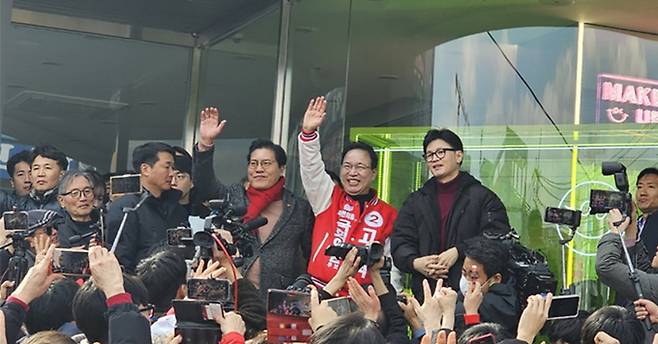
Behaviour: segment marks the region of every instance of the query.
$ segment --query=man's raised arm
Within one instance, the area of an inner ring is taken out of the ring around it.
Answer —
[[[302,131],[299,136],[299,146],[300,172],[303,186],[314,213],[316,215],[327,209],[330,204],[333,189],[335,185],[331,178],[325,171],[325,166],[322,160],[320,143],[318,129],[326,117],[326,101],[323,96],[311,100],[304,116]]]

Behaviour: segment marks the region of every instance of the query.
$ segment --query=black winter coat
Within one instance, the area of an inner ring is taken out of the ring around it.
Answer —
[[[517,292],[513,282],[499,283],[492,285],[486,293],[478,310],[480,317],[480,323],[492,322],[500,324],[506,329],[509,334],[516,334],[521,311]],[[465,313],[463,302],[464,298],[460,291],[455,312],[455,326],[458,333],[462,333],[466,328],[463,316]]]
[[[73,236],[78,235],[83,235],[91,232],[95,232],[98,221],[98,215],[95,210],[92,214],[92,220],[88,222],[78,222],[73,220],[70,215],[66,214],[64,218],[54,225],[57,230],[57,235],[58,247],[65,248],[75,247],[79,246],[86,245],[91,241],[91,237],[85,239],[79,242],[71,243],[69,239]]]
[[[414,259],[433,254],[439,254],[440,242],[440,213],[437,202],[437,182],[435,178],[431,178],[418,190],[409,195],[400,209],[396,220],[391,238],[391,251],[395,265],[403,272],[412,273],[412,289],[416,298],[422,303],[423,299],[422,281],[425,277],[413,268]],[[508,233],[510,229],[509,222],[505,207],[497,195],[469,174],[465,172],[461,172],[459,188],[447,220],[448,227],[446,249],[456,247],[459,252],[459,257],[456,263],[450,268],[447,282],[443,284],[459,291],[459,283],[464,256],[464,241],[487,232],[502,234]],[[430,279],[430,284],[433,289],[436,281]]]
[[[108,344],[146,344],[151,343],[151,335],[149,322],[138,310],[137,306],[131,303],[115,304],[108,309],[107,315],[108,319]]]
[[[655,212],[646,217],[647,218],[640,236],[646,247],[648,254],[648,258],[650,262],[655,256],[658,244],[658,212]]]
[[[165,245],[167,237],[165,230],[188,224],[188,212],[178,203],[181,192],[173,189],[164,192],[157,198],[150,196],[137,211],[128,214],[124,229],[115,253],[119,261],[127,271],[133,271],[140,260],[148,256],[151,250],[156,247]],[[123,207],[134,207],[140,200],[141,195],[126,195],[113,202],[110,206],[107,219],[108,236],[107,248],[111,247],[114,241],[124,214]]]

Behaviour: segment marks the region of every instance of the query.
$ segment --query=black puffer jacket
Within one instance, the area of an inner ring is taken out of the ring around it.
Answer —
[[[412,273],[412,291],[422,304],[423,297],[422,284],[424,276],[413,268],[414,259],[433,254],[439,254],[440,242],[440,213],[437,202],[437,181],[433,178],[424,184],[422,188],[410,194],[399,211],[391,238],[391,251],[395,265],[403,272]],[[456,247],[459,252],[459,258],[449,271],[447,285],[458,291],[464,255],[463,250],[464,240],[480,235],[485,232],[504,234],[510,231],[509,222],[505,207],[497,195],[483,185],[468,173],[461,172],[459,189],[447,220],[447,242],[444,247],[449,248]],[[433,289],[436,281],[430,279],[430,283]]]
[[[127,271],[133,271],[139,261],[147,256],[152,249],[166,244],[166,230],[188,224],[188,213],[178,202],[181,192],[173,189],[163,192],[159,198],[150,196],[137,211],[130,213],[127,218],[124,229],[115,253],[119,261]],[[107,247],[111,247],[116,236],[122,220],[124,207],[134,207],[140,200],[140,195],[126,195],[111,203],[107,219],[108,235]]]

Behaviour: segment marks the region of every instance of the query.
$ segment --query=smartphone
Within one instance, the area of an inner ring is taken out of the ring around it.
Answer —
[[[222,314],[223,311],[221,303],[201,300],[173,300],[172,304],[175,311],[176,321],[175,335],[181,335],[183,339],[182,343],[189,344],[217,344],[221,338],[221,331],[214,319],[217,315]]]
[[[308,342],[312,333],[308,320],[310,316],[310,294],[294,291],[270,289],[268,292],[268,311],[266,316],[267,324],[267,342],[272,344],[298,342]]]
[[[171,229],[167,229],[167,244],[170,246],[184,247],[187,246],[193,246],[192,233],[192,228],[173,228]]]
[[[332,308],[336,312],[338,316],[346,315],[358,310],[358,306],[352,301],[350,297],[338,297],[334,298],[325,300],[328,306]]]
[[[138,194],[142,193],[142,187],[140,181],[140,174],[124,174],[126,175],[114,176],[110,177],[110,191],[111,195],[115,196],[119,196],[127,194]]]
[[[492,333],[488,333],[471,339],[466,343],[470,344],[494,344],[496,343],[496,339],[494,334]]]
[[[88,256],[88,250],[81,249],[61,248],[56,248],[53,254],[52,267],[52,272],[57,273],[61,273],[65,275],[80,276],[90,276]]]
[[[225,279],[208,279],[192,278],[187,281],[188,297],[195,300],[203,300],[215,302],[219,302],[223,304],[227,304],[231,302],[231,282]]]
[[[579,305],[580,297],[579,295],[561,295],[553,297],[551,305],[549,311],[549,316],[547,320],[554,320],[559,319],[574,318],[578,316]]]
[[[6,231],[7,230],[28,230],[28,213],[25,211],[7,211],[2,214],[4,221]]]
[[[293,291],[270,289],[268,292],[268,313],[280,315],[289,316],[308,318],[310,317],[310,294]]]
[[[545,216],[544,221],[548,223],[560,224],[569,226],[573,227],[577,227],[580,225],[582,212],[569,209],[549,207],[547,207],[545,212]]]

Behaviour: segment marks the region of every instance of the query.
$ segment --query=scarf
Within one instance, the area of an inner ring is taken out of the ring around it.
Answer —
[[[286,177],[281,177],[273,186],[265,190],[261,190],[250,187],[247,190],[248,205],[247,212],[243,218],[244,223],[247,223],[257,218],[263,210],[269,206],[274,201],[281,200]]]

